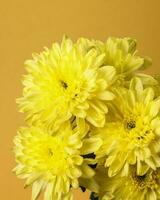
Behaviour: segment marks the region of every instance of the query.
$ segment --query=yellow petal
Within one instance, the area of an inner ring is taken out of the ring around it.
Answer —
[[[48,184],[45,191],[44,196],[44,200],[53,200],[52,196],[53,198],[53,183],[48,183]]]
[[[77,179],[72,179],[71,182],[72,187],[76,189],[77,188],[79,187],[79,183]]]
[[[100,111],[98,113],[94,108],[90,108],[87,112],[87,118],[86,116],[87,121],[88,121],[96,127],[103,127],[105,123],[105,114]]]
[[[116,71],[114,67],[112,66],[102,66],[104,67],[99,68],[100,76],[104,78],[107,82],[109,84],[111,84],[115,79]]]
[[[143,90],[143,86],[141,80],[138,78],[136,77],[132,79],[130,85],[130,89],[132,90],[136,90],[138,94],[139,91],[141,93]]]
[[[84,139],[83,145],[81,149],[81,154],[84,155],[96,152],[100,147],[102,144],[102,140],[99,138],[90,138],[88,139]]]
[[[154,90],[151,88],[146,88],[143,92],[143,100],[142,100],[146,106],[150,101],[152,101],[154,98]]]
[[[34,200],[36,200],[40,194],[43,186],[44,184],[45,183],[41,180],[39,181],[37,181],[33,183],[32,190],[32,195],[31,199]]]
[[[84,166],[83,164],[81,168],[82,170],[82,176],[80,177],[85,178],[90,178],[94,176],[95,174],[94,170],[90,167],[88,165],[84,164]]]
[[[72,161],[75,163],[73,164],[80,165],[81,165],[83,161],[83,158],[81,156],[75,155],[76,156],[72,156]]]
[[[105,91],[97,94],[97,98],[101,99],[102,100],[113,100],[115,97],[113,93],[108,91]]]
[[[80,178],[79,181],[81,186],[82,186],[88,189],[93,192],[98,193],[99,189],[99,185],[97,183],[94,178],[87,179],[83,178]]]
[[[137,174],[141,176],[142,176],[148,171],[149,167],[145,162],[141,161],[138,159],[137,160]]]
[[[150,110],[150,116],[155,117],[158,113],[160,109],[160,98],[157,99],[153,102],[152,102]]]
[[[157,197],[154,190],[149,190],[147,194],[146,195],[146,200],[157,200]]]

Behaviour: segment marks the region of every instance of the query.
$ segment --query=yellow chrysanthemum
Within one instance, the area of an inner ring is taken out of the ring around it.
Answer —
[[[73,116],[84,118],[96,127],[102,127],[105,122],[105,113],[107,113],[107,107],[105,103],[108,100],[112,100],[114,96],[108,89],[109,87],[115,79],[115,69],[111,66],[103,66],[104,58],[105,54],[99,54],[99,52],[94,49],[89,49],[86,51],[82,50],[79,43],[74,43],[69,39],[64,38],[61,45],[54,43],[51,49],[45,49],[45,51],[40,54],[33,54],[33,60],[26,61],[26,68],[29,74],[24,77],[23,83],[25,87],[23,93],[23,97],[17,100],[19,102],[21,111],[27,113],[27,120],[31,121],[34,124],[38,122],[43,123],[47,126],[52,127],[58,127],[63,122],[69,119]]]
[[[156,200],[160,199],[160,169],[155,170],[155,171],[150,169],[145,175],[141,176],[137,175],[134,167],[131,168],[129,172],[128,176],[122,177],[118,175],[114,177],[110,178],[107,176],[106,171],[105,169],[101,167],[101,168],[97,169],[96,174],[96,179],[99,184],[100,188],[99,194],[99,200],[151,200]]]
[[[130,89],[117,89],[117,96],[114,102],[114,105],[110,106],[110,113],[109,117],[112,122],[106,124],[104,128],[96,129],[92,134],[98,135],[103,141],[103,145],[97,153],[97,158],[106,158],[105,166],[109,168],[108,172],[110,177],[120,172],[124,175],[127,175],[129,170],[129,166],[135,164],[137,165],[137,174],[141,175],[145,174],[151,167],[154,171],[158,167],[160,167],[160,155],[159,157],[160,149],[160,118],[159,114],[160,108],[160,98],[154,98],[154,92],[152,88],[147,88],[143,89],[142,83],[139,78],[135,78],[131,80]]]
[[[152,62],[150,58],[146,57],[144,58],[137,55],[137,41],[131,38],[123,38],[109,37],[106,42],[102,42],[98,40],[89,40],[85,38],[81,38],[77,41],[80,47],[83,52],[87,51],[89,49],[94,49],[100,54],[105,54],[104,63],[105,65],[110,66],[114,66],[116,70],[116,74],[117,74],[116,80],[114,83],[115,87],[117,85],[126,86],[130,80],[135,74],[141,78],[145,85],[155,85],[155,80],[152,76],[140,73],[139,74],[137,70],[141,70],[146,68],[151,65]]]
[[[19,178],[26,179],[26,186],[33,184],[32,191],[32,200],[36,200],[41,192],[45,190],[44,196],[44,200],[69,200],[73,199],[71,191],[71,188],[77,188],[79,185],[78,179],[81,177],[88,179],[94,175],[93,169],[89,167],[88,163],[91,163],[91,159],[85,159],[83,155],[88,154],[93,152],[99,148],[101,144],[101,139],[87,138],[83,139],[88,132],[88,128],[84,121],[80,120],[77,122],[77,126],[73,125],[71,126],[69,122],[65,122],[58,131],[54,132],[50,132],[50,134],[43,128],[38,127],[22,128],[19,132],[14,141],[15,145],[15,151],[16,161],[18,164],[14,170]]]
[[[136,46],[137,48],[137,44],[136,40],[129,38],[117,38],[111,37],[106,41],[104,50],[105,52],[105,63],[106,65],[110,65],[116,67],[117,73],[119,74],[124,78],[128,79],[128,75],[129,76],[134,72],[139,69],[144,68],[151,64],[151,62],[149,58],[142,58],[136,55],[137,51]]]

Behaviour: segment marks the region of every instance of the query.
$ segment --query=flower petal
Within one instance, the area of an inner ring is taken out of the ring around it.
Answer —
[[[93,153],[97,151],[100,147],[102,144],[102,140],[99,138],[87,138],[89,139],[84,139],[83,145],[81,149],[81,154],[83,155]]]
[[[31,199],[34,200],[36,200],[40,194],[44,184],[45,183],[41,180],[34,182],[32,188],[32,195]]]

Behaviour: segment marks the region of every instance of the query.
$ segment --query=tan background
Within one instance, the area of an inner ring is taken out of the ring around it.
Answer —
[[[109,36],[130,36],[136,38],[139,43],[139,49],[142,54],[151,56],[153,60],[153,67],[148,71],[152,73],[160,72],[159,64],[160,64],[159,56],[160,48],[160,0],[72,0],[4,0],[0,0],[0,88],[0,123],[1,127],[0,134],[0,200],[30,200],[30,189],[23,190],[23,181],[17,179],[10,171],[15,166],[12,150],[12,140],[19,126],[23,124],[22,115],[18,113],[17,107],[15,103],[15,98],[21,95],[21,84],[20,82],[21,76],[24,72],[23,64],[24,60],[30,58],[32,52],[41,51],[44,45],[50,47],[52,42],[56,40],[60,41],[64,33],[74,39],[82,36],[104,40]],[[88,194],[82,195],[79,191],[74,199],[78,200],[87,199]]]

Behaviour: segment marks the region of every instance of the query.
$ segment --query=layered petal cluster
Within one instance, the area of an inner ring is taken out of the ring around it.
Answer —
[[[118,199],[127,200],[155,200],[160,199],[160,170],[158,167],[155,171],[150,169],[145,175],[141,176],[140,176],[136,174],[136,170],[134,166],[130,169],[129,173],[127,176],[123,176],[117,175],[111,178],[107,177],[106,171],[101,165],[96,171],[96,176],[95,178],[101,187],[100,188],[99,199],[102,200],[120,200]]]
[[[105,54],[105,58],[104,62],[108,67],[108,65],[116,67],[116,71],[119,76],[119,78],[127,79],[127,80],[131,77],[132,73],[136,72],[138,69],[142,70],[146,68],[151,65],[151,59],[148,57],[140,57],[140,56],[136,54],[138,53],[137,46],[137,42],[135,39],[129,38],[121,38],[109,37],[106,42],[103,43],[103,42],[95,40],[89,41],[91,40],[83,39],[85,38],[80,39],[81,43],[85,48],[83,48],[84,50],[88,45],[90,49],[91,48],[95,48],[98,51]]]
[[[112,113],[114,113],[112,117],[115,121],[108,123],[102,128],[95,130],[94,134],[97,135],[98,134],[103,141],[103,145],[97,153],[97,157],[102,158],[100,157],[106,156],[105,162],[105,166],[110,168],[108,169],[109,176],[113,176],[120,172],[124,175],[127,175],[129,170],[129,166],[136,164],[137,168],[137,175],[144,175],[151,167],[154,171],[158,167],[160,167],[160,158],[159,154],[160,150],[160,120],[159,116],[160,106],[160,98],[154,98],[154,90],[151,88],[145,88],[144,90],[141,80],[137,78],[131,80],[129,89],[117,90],[117,96],[114,103],[111,107]]]
[[[117,38],[111,37],[106,41],[104,50],[105,52],[105,61],[106,65],[110,65],[115,66],[118,73],[124,76],[124,78],[128,78],[131,74],[133,72],[144,67],[146,67],[147,64],[149,64],[150,59],[146,58],[143,58],[136,55],[137,53],[137,48],[136,50],[137,45],[137,41],[133,39],[129,38]]]
[[[19,178],[26,179],[25,187],[33,183],[32,192],[32,200],[36,200],[40,193],[44,190],[44,199],[47,200],[63,200],[61,199],[69,200],[73,199],[71,188],[79,188],[79,177],[89,178],[93,177],[94,173],[93,169],[88,166],[88,161],[82,156],[93,152],[98,149],[101,144],[101,140],[93,138],[84,139],[84,137],[88,131],[88,127],[80,120],[77,126],[73,127],[69,122],[64,123],[58,131],[50,133],[46,132],[45,128],[39,127],[27,127],[21,128],[18,134],[14,139],[15,147],[14,149],[17,163],[18,163],[14,170],[16,174]],[[91,163],[91,159],[89,162]]]
[[[95,126],[99,127],[103,127],[105,120],[105,115],[108,110],[106,105],[106,101],[114,99],[114,95],[109,90],[110,85],[115,81],[116,75],[116,71],[114,67],[110,66],[104,66],[104,59],[105,55],[103,53],[99,54],[95,49],[88,49],[85,51],[81,48],[79,43],[73,43],[70,39],[64,38],[61,44],[54,43],[51,49],[46,49],[42,53],[33,55],[33,59],[25,62],[28,74],[24,76],[23,85],[24,85],[23,96],[17,100],[20,106],[20,110],[25,113],[27,113],[27,120],[33,123],[45,123],[46,126],[55,128],[61,125],[64,121],[68,120],[73,116],[79,117],[85,119]]]

